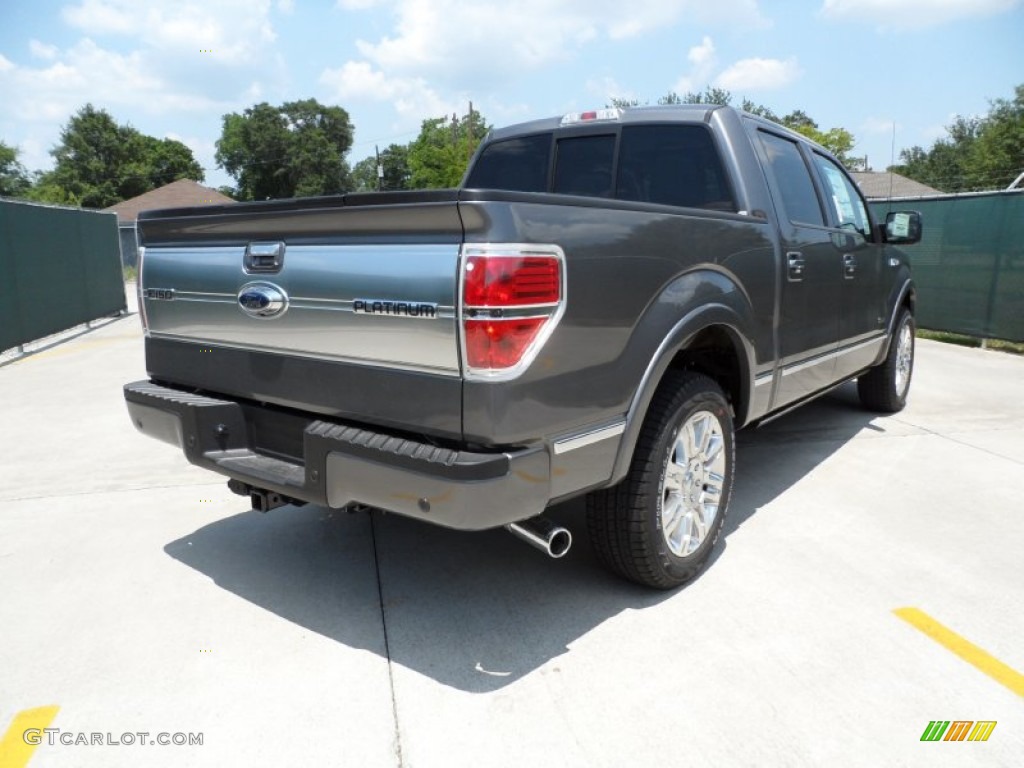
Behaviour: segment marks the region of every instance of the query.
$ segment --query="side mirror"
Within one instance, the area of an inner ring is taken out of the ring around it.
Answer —
[[[921,213],[914,211],[902,211],[900,212],[891,212],[886,215],[885,228],[885,241],[892,244],[912,244],[920,241],[922,234],[922,224]]]

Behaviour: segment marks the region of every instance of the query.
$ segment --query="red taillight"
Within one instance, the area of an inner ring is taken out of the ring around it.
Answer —
[[[464,259],[462,286],[462,329],[464,341],[464,364],[468,376],[514,376],[525,367],[553,329],[564,303],[561,254],[554,255],[548,249],[558,252],[554,247],[544,246],[539,254],[531,245],[529,253],[514,254],[517,247],[476,246]]]
[[[466,261],[464,287],[463,293],[465,305],[473,307],[503,307],[557,303],[560,298],[560,277],[559,262],[556,258],[547,256],[470,256]]]
[[[466,353],[468,365],[472,368],[481,369],[508,369],[520,362],[524,353],[547,321],[547,316],[536,318],[485,320],[466,320],[465,325]]]

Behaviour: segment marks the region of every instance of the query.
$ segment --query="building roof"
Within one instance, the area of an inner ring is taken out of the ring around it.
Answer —
[[[199,206],[205,204],[223,204],[237,202],[211,188],[199,184],[193,180],[182,179],[121,202],[103,210],[117,213],[119,224],[134,224],[140,211],[154,209]]]
[[[851,172],[852,177],[866,197],[870,199],[881,199],[905,197],[917,197],[938,195],[945,194],[939,190],[892,172],[869,172]]]

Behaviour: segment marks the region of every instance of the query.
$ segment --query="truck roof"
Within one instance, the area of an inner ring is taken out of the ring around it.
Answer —
[[[678,104],[672,105],[641,106],[618,108],[611,108],[538,119],[495,129],[488,134],[486,141],[490,142],[516,136],[565,129],[573,129],[588,125],[642,123],[659,122],[709,122],[711,114],[717,111],[729,111],[753,120],[775,131],[789,136],[795,140],[809,144],[828,155],[833,156],[829,150],[808,137],[765,117],[729,106],[713,104]],[[581,118],[583,114],[597,116],[588,120],[579,119],[566,122],[571,117]],[[618,113],[606,117],[602,113]]]
[[[719,105],[697,104],[643,106],[595,110],[596,113],[618,111],[617,118],[593,119],[592,124],[607,122],[629,123],[677,121],[682,122],[704,122],[712,112],[721,109],[733,109]],[[488,138],[492,141],[512,136],[581,126],[584,121],[568,124],[564,122],[568,115],[560,115],[516,124],[493,130]]]

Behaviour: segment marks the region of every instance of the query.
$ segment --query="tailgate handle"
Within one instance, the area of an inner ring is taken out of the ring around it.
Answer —
[[[282,268],[285,250],[285,244],[281,242],[252,242],[247,245],[244,258],[244,269],[250,273],[277,273]]]

